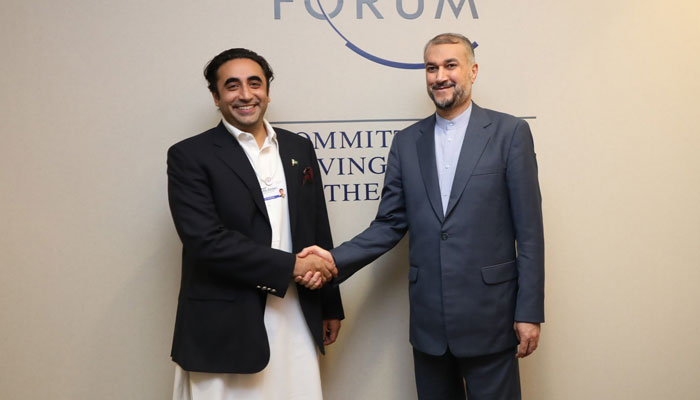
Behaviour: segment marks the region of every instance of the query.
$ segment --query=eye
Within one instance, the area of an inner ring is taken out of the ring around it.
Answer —
[[[426,71],[429,72],[435,72],[437,69],[438,68],[432,65],[428,65],[430,66],[426,66]]]
[[[446,65],[448,69],[453,69],[457,67],[457,64],[455,63],[450,63]]]
[[[261,87],[261,82],[255,81],[254,81],[250,83],[250,87],[253,88],[257,88]]]
[[[238,90],[239,86],[239,84],[230,84],[226,86],[226,89],[230,91]]]

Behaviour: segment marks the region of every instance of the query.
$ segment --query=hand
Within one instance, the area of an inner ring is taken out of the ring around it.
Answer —
[[[301,276],[297,276],[294,278],[295,282],[309,289],[314,290],[321,288],[326,282],[325,278],[322,276],[321,272],[308,271],[305,275]]]
[[[338,274],[334,264],[327,261],[315,255],[311,254],[302,258],[298,254],[297,256],[293,274],[296,282],[301,284],[310,289],[317,289]]]
[[[540,323],[515,322],[514,329],[517,337],[520,342],[516,356],[516,358],[523,358],[533,353],[537,347],[540,335]]]
[[[331,344],[335,342],[337,338],[341,325],[341,321],[338,319],[323,319],[323,342],[326,346]]]
[[[313,254],[318,256],[333,264],[335,268],[335,261],[332,255],[329,251],[322,248],[318,246],[314,245],[315,246],[310,246],[303,249],[298,255],[298,256],[303,258],[310,254]]]

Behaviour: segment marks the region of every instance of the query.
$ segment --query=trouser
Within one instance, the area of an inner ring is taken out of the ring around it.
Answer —
[[[466,395],[468,400],[521,400],[521,394],[518,361],[515,357],[516,348],[493,354],[475,357],[460,358],[453,356],[449,350],[442,356],[432,356],[419,351],[414,348],[414,362],[417,390],[419,400],[464,400]]]

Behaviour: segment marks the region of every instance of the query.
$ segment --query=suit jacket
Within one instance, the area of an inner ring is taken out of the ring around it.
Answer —
[[[455,356],[464,357],[488,354],[514,347],[518,343],[513,328],[514,321],[544,322],[544,247],[540,193],[532,135],[526,122],[509,115],[481,108],[474,104],[461,151],[447,209],[443,216],[436,165],[434,136],[435,116],[427,117],[395,135],[389,154],[382,197],[375,220],[365,231],[332,251],[339,270],[338,282],[342,282],[359,269],[393,247],[409,231],[409,255],[410,339],[413,346],[424,353],[442,356],[448,347]]]
[[[272,232],[258,178],[238,141],[220,124],[215,128],[175,144],[168,150],[168,190],[171,213],[182,244],[182,276],[171,356],[183,369],[191,371],[229,373],[252,373],[261,371],[268,364],[270,352],[263,318],[267,295],[284,296],[293,276],[295,254],[270,248]],[[288,131],[275,128],[286,181],[293,249],[295,253],[308,245],[333,246],[317,159],[311,142]],[[339,291],[335,288],[327,287],[319,291],[310,291],[298,285],[301,308],[316,343],[323,353],[322,319],[344,318]],[[307,166],[313,171],[312,179],[304,178]]]

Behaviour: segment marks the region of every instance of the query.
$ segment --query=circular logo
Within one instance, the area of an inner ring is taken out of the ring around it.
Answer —
[[[415,70],[422,69],[425,67],[424,63],[407,63],[394,61],[379,57],[363,50],[354,44],[338,30],[331,20],[331,19],[324,9],[320,0],[316,0],[318,5],[324,18],[335,32],[345,41],[345,46],[357,54],[370,61],[386,66],[394,68]],[[339,12],[338,8],[331,13],[335,16]],[[477,47],[479,43],[474,42],[472,43],[473,49]]]

